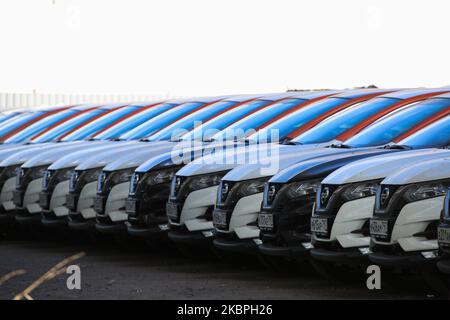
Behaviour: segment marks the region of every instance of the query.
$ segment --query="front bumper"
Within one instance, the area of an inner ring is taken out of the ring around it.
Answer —
[[[41,220],[41,224],[46,227],[53,228],[66,227],[67,225],[67,217],[59,218],[51,215],[51,213],[45,214],[47,213],[43,213],[42,216]]]
[[[69,228],[74,230],[83,231],[95,230],[96,228],[96,223],[95,219],[92,219],[88,220],[69,220],[67,223]]]
[[[302,246],[278,246],[273,244],[267,243],[262,243],[259,247],[259,252],[265,255],[277,257],[292,258],[300,258],[308,255],[310,250]]]
[[[181,244],[193,246],[209,246],[213,244],[213,240],[217,238],[217,233],[213,230],[199,231],[195,232],[179,231],[175,231],[171,230],[168,234],[169,239],[177,244]]]
[[[41,222],[41,216],[37,214],[30,214],[26,212],[22,212],[24,213],[19,213],[15,215],[15,220],[18,224],[27,225],[36,224],[40,224]]]
[[[101,222],[97,222],[95,225],[96,230],[100,232],[100,233],[109,234],[118,234],[126,232],[127,230],[125,223],[111,223]]]
[[[437,265],[438,270],[442,273],[450,275],[450,259],[446,258],[442,258],[439,262],[438,260],[436,267]]]
[[[141,226],[130,224],[126,227],[128,234],[134,237],[147,238],[159,238],[165,236],[168,232],[169,228],[168,224],[163,224],[156,226],[150,227],[152,226]]]
[[[338,263],[354,265],[352,264],[361,264],[367,262],[368,258],[367,254],[363,254],[358,248],[354,248],[342,251],[336,251],[323,248],[315,248],[310,251],[311,257],[316,260],[326,262]]]
[[[255,239],[235,239],[237,240],[224,238],[220,237],[212,241],[215,247],[220,250],[237,253],[252,254],[256,254],[260,251],[258,250],[259,244],[259,239],[253,240]]]
[[[414,269],[419,268],[425,268],[429,267],[433,268],[436,266],[436,262],[440,259],[436,256],[435,258],[426,258],[419,252],[415,252],[402,255],[398,255],[381,252],[374,252],[369,254],[369,258],[372,263],[385,267],[396,268]]]

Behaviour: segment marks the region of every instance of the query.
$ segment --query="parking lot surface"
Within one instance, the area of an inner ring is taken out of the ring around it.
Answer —
[[[110,241],[81,241],[63,236],[28,237],[14,236],[0,239],[0,277],[14,270],[24,269],[26,273],[11,279],[0,286],[0,299],[11,299],[56,264],[65,258],[79,252],[83,251],[87,254],[75,263],[81,267],[81,290],[68,290],[66,283],[69,274],[62,274],[38,287],[31,295],[33,299],[427,299],[435,297],[425,289],[384,287],[380,290],[367,290],[364,280],[345,283],[331,283],[318,275],[313,270],[299,265],[288,272],[269,271],[258,263],[251,263],[239,260],[235,263],[223,262],[213,258],[193,259],[184,257],[173,247],[168,244],[163,244],[158,248],[132,244],[125,245]]]

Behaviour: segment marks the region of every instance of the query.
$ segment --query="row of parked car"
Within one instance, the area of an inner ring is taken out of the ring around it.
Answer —
[[[29,110],[20,110],[2,114],[0,120],[0,222],[6,230],[12,224],[35,225],[141,238],[152,244],[168,238],[184,253],[191,255],[201,252],[230,253],[257,257],[267,265],[278,267],[286,262],[307,261],[323,274],[336,277],[349,270],[359,270],[370,264],[421,275],[434,286],[447,287],[450,271],[450,88],[420,89],[369,89],[304,91],[283,93],[183,99],[127,104],[67,106]]]

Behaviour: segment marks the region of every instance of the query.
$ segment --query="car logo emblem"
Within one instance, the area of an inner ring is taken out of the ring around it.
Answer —
[[[321,192],[320,201],[321,199],[321,204],[324,204],[327,200],[330,194],[330,189],[328,187],[324,187]]]

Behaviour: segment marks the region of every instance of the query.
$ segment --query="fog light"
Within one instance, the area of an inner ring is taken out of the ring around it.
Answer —
[[[433,259],[437,258],[437,252],[436,250],[434,251],[427,251],[421,252],[421,253],[425,259]]]
[[[314,248],[314,247],[311,242],[303,242],[302,245],[305,249],[310,250]]]
[[[261,239],[255,238],[257,239],[253,239],[254,243],[259,246],[260,245],[263,243]]]
[[[369,247],[362,247],[364,248],[359,248],[360,253],[363,255],[368,255],[368,254],[372,253],[372,252]]]
[[[165,231],[169,230],[169,225],[167,224],[162,224],[158,226],[160,230]]]
[[[209,238],[207,237],[211,237],[213,236],[213,232],[209,230],[210,231],[203,231],[202,233],[204,237]]]

